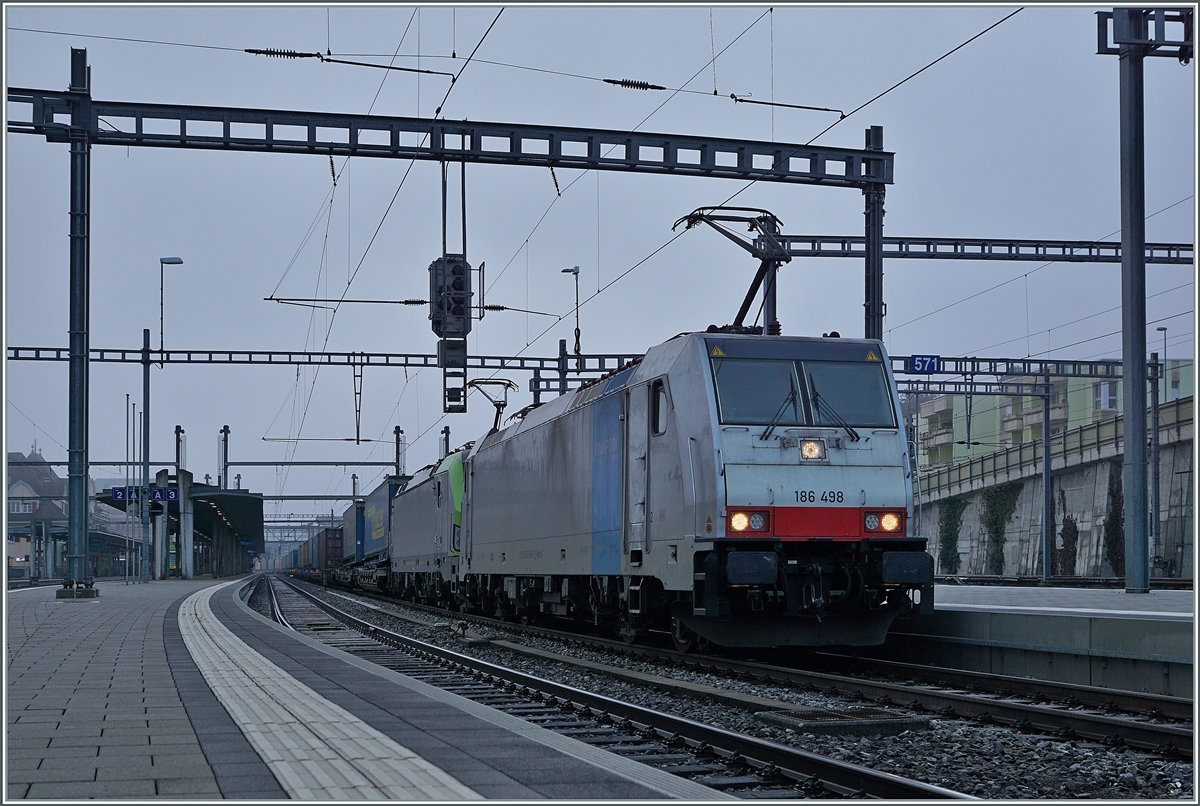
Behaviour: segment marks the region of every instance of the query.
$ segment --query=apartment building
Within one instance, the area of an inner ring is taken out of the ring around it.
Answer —
[[[932,470],[1023,443],[1042,441],[1043,401],[1040,397],[981,395],[945,395],[941,396],[922,396],[905,408],[917,414],[918,454],[921,468]],[[1050,436],[1091,423],[1117,417],[1124,409],[1120,380],[1081,378],[1053,378],[1050,402]],[[1159,404],[1191,396],[1194,388],[1194,365],[1191,359],[1173,359],[1166,362],[1159,384]],[[1038,383],[1042,379],[1011,377],[1004,381]]]

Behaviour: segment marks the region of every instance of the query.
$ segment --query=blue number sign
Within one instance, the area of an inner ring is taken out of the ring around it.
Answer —
[[[914,355],[910,357],[909,373],[918,374],[931,374],[940,372],[940,356],[934,355]]]

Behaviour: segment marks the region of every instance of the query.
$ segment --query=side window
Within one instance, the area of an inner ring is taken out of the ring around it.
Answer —
[[[650,390],[651,398],[651,416],[652,434],[657,435],[665,434],[667,425],[667,414],[668,406],[666,389],[663,380],[658,380],[653,383]]]

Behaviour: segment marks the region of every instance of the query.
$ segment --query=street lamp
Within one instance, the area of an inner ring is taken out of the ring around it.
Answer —
[[[163,339],[164,299],[164,283],[165,265],[180,265],[184,263],[181,257],[160,257],[160,369],[163,367],[162,354],[164,344]]]
[[[1163,352],[1161,358],[1155,362],[1154,375],[1151,381],[1152,402],[1151,407],[1151,439],[1150,450],[1151,454],[1152,492],[1150,515],[1150,527],[1153,540],[1152,567],[1162,573],[1163,566],[1160,509],[1161,500],[1160,485],[1161,461],[1159,428],[1160,424],[1159,395],[1159,378],[1165,379],[1167,336],[1167,327],[1161,325],[1155,329],[1163,333]]]
[[[573,274],[575,281],[575,329],[574,333],[575,337],[574,351],[576,355],[581,355],[581,348],[580,343],[581,331],[579,325],[579,277],[580,267],[577,265],[570,268],[565,268],[560,271],[563,273]]]

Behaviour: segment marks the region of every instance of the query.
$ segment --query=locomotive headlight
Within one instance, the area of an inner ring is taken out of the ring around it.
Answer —
[[[760,531],[764,529],[766,524],[765,518],[762,513],[752,513],[749,518],[749,526],[751,530]]]
[[[730,527],[735,531],[744,531],[750,526],[751,522],[750,516],[743,512],[735,512],[730,519]]]
[[[867,530],[873,531],[878,529],[880,525],[880,519],[878,515],[874,513],[870,513],[865,516],[864,524]]]
[[[826,452],[823,440],[805,440],[801,442],[800,449],[802,458],[808,460],[821,460],[826,458]]]
[[[889,512],[882,515],[879,520],[879,524],[882,529],[889,532],[896,531],[900,526],[901,520],[898,514]]]

